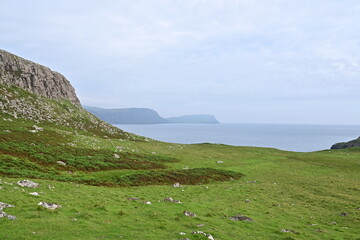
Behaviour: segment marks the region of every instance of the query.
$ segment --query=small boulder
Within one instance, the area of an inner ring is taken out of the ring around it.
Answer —
[[[16,217],[12,215],[7,215],[7,218],[11,220],[16,220]]]
[[[128,197],[130,198],[126,198],[131,201],[135,201],[140,200],[140,198],[132,197]]]
[[[35,196],[39,196],[39,193],[37,192],[33,192],[28,194]]]
[[[145,201],[144,203],[148,205],[149,205],[153,204],[149,201]]]
[[[339,214],[341,216],[348,216],[350,214],[345,212],[344,212]]]
[[[57,204],[54,203],[40,202],[39,201],[38,206],[41,206],[48,209],[53,210],[60,208],[61,208],[61,206]]]
[[[198,216],[194,213],[186,210],[182,213],[186,216],[191,217],[196,217]]]
[[[1,211],[0,212],[0,218],[3,218],[8,216],[5,212]]]
[[[19,186],[31,188],[36,188],[40,185],[39,184],[29,180],[21,180],[23,181],[18,181],[17,183]]]
[[[121,157],[119,155],[115,153],[113,156],[115,157],[113,158],[119,159]]]
[[[299,234],[299,232],[289,229],[281,229],[281,233],[282,232],[288,233]]]
[[[7,208],[13,207],[15,206],[6,203],[0,202],[0,210],[4,210],[2,209]]]
[[[66,166],[66,163],[62,161],[56,161],[57,164],[62,166]]]
[[[177,188],[182,187],[184,187],[178,182],[177,182],[173,184],[173,187]]]
[[[182,202],[179,200],[175,200],[171,197],[167,197],[166,199],[165,197],[163,201],[167,202],[180,203]]]
[[[230,217],[231,220],[236,221],[252,221],[254,220],[246,216],[241,215],[238,215]]]
[[[215,240],[213,236],[210,234],[204,233],[206,232],[198,231],[194,231],[190,234],[200,234],[205,236],[210,240]]]

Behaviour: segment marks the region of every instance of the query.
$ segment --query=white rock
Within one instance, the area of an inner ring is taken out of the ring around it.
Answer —
[[[177,182],[173,184],[173,187],[177,188],[182,187],[184,187],[178,182]]]
[[[115,158],[119,159],[121,157],[119,155],[115,153],[114,155],[114,159]]]
[[[6,203],[0,202],[0,210],[4,210],[2,209],[7,208],[14,207],[14,205],[11,205]]]
[[[56,163],[59,165],[66,166],[66,163],[62,161],[57,161]]]
[[[37,192],[33,192],[28,194],[35,196],[39,196],[39,193]]]
[[[40,185],[39,184],[29,180],[21,180],[23,181],[18,181],[17,183],[19,186],[31,188],[36,188]]]
[[[57,204],[54,203],[40,202],[39,201],[38,206],[41,206],[51,210],[55,210],[56,209],[61,208],[61,206]]]

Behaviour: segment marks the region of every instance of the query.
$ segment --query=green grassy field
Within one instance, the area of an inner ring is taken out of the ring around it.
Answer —
[[[194,231],[201,231],[212,235],[216,240],[259,239],[360,239],[360,149],[328,150],[309,153],[289,152],[266,148],[238,147],[214,144],[181,145],[160,142],[126,133],[106,125],[68,104],[49,101],[53,113],[68,111],[68,115],[59,117],[48,115],[49,119],[62,120],[64,124],[13,117],[10,110],[1,112],[0,127],[0,201],[16,207],[2,209],[8,214],[16,216],[16,221],[0,217],[0,240],[41,239],[155,239],[209,239],[202,234],[190,234]],[[35,96],[17,89],[10,89],[7,93],[15,98],[34,98],[35,105],[48,100],[38,101]],[[30,179],[40,184],[40,188],[32,189],[17,186],[16,181]],[[61,209],[49,210],[37,205],[41,201],[60,204]],[[234,221],[229,218],[238,215],[248,216],[254,221]],[[194,212],[198,217],[183,216],[184,210]],[[169,196],[182,203],[162,201]],[[174,188],[174,182],[179,182],[184,187]],[[29,195],[36,191],[40,196]],[[139,198],[134,201],[127,198]],[[144,204],[147,200],[153,204]]]

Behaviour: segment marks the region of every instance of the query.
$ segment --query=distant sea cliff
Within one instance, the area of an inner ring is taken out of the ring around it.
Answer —
[[[346,142],[337,143],[333,145],[332,145],[331,149],[340,149],[349,148],[360,147],[360,137],[358,138],[357,139]]]
[[[153,124],[176,123],[189,123],[212,124],[220,123],[213,115],[186,115],[178,117],[174,117],[166,118],[161,117],[155,110],[147,108],[126,108],[106,109],[95,107],[83,106],[86,110],[103,120],[109,123],[114,124]]]

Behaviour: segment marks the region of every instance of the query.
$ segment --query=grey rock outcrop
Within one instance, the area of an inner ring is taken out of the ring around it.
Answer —
[[[238,215],[230,217],[231,220],[236,221],[252,221],[254,220],[246,216],[241,215]]]
[[[194,213],[186,210],[182,213],[186,216],[191,217],[196,217],[198,216]]]
[[[0,210],[4,210],[2,209],[7,208],[13,207],[15,206],[6,203],[0,202]]]
[[[23,181],[19,181],[18,180],[17,185],[24,187],[32,188],[36,188],[40,185],[39,184],[29,180],[21,180]]]
[[[346,142],[337,143],[333,145],[332,145],[331,149],[340,149],[349,148],[360,147],[360,137],[358,138],[357,139]]]
[[[38,206],[41,206],[48,209],[53,210],[60,208],[61,208],[61,206],[57,204],[54,203],[40,202],[39,201]]]
[[[26,90],[34,94],[46,97],[55,100],[68,100],[75,105],[80,106],[80,102],[76,95],[75,90],[67,79],[59,73],[53,71],[49,68],[24,59],[15,55],[0,49],[0,84],[7,86],[13,86],[13,85]]]

